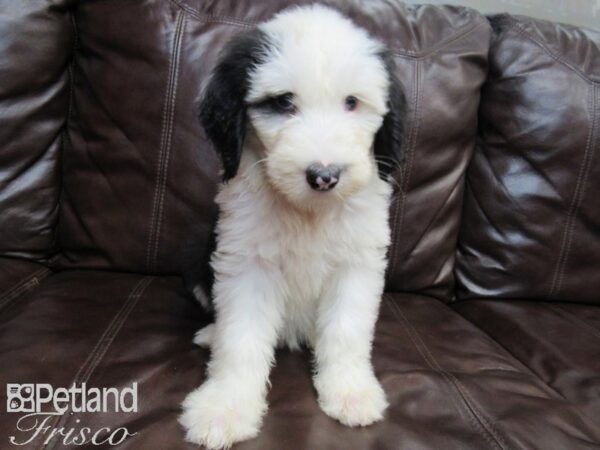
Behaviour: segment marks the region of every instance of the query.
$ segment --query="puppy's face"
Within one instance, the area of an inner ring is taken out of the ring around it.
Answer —
[[[201,117],[207,133],[222,154],[226,179],[235,176],[246,132],[253,132],[259,158],[263,159],[265,181],[299,207],[308,207],[333,201],[341,201],[365,187],[374,176],[386,177],[397,158],[402,132],[401,115],[405,99],[391,72],[391,62],[382,45],[337,12],[321,6],[312,6],[284,12],[255,30],[236,39],[229,47],[214,74],[201,108]],[[229,104],[230,112],[225,112],[224,104]]]

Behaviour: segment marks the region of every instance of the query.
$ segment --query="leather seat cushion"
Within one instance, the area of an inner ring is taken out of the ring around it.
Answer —
[[[391,403],[385,421],[364,429],[350,429],[325,416],[318,407],[310,376],[309,353],[280,351],[271,378],[270,407],[260,437],[239,445],[238,449],[323,448],[411,448],[478,449],[537,448],[596,448],[600,442],[600,432],[560,395],[546,385],[494,341],[442,303],[434,299],[417,295],[393,294],[385,296],[374,342],[374,366]],[[49,276],[38,288],[16,299],[0,318],[0,351],[10,363],[0,367],[0,383],[42,382],[67,387],[76,381],[99,387],[126,387],[137,381],[139,392],[138,413],[66,414],[57,424],[63,427],[127,427],[134,435],[119,448],[151,448],[190,449],[176,420],[184,396],[202,382],[209,351],[192,346],[193,333],[210,320],[182,288],[178,278],[86,271],[69,271]],[[0,436],[15,435],[18,414],[4,414],[0,420]]]
[[[600,307],[568,303],[513,301],[470,300],[455,304],[455,309],[486,332],[525,365],[543,381],[567,400],[573,403],[589,417],[597,421],[600,416]]]

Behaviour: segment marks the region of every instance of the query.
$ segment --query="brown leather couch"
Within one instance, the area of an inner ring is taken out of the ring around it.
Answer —
[[[309,353],[280,352],[271,378],[270,407],[260,437],[235,447],[241,449],[510,449],[571,450],[600,448],[600,33],[520,17],[498,16],[487,19],[473,10],[457,7],[407,7],[394,0],[330,1],[393,48],[409,104],[406,160],[396,177],[399,187],[392,206],[393,241],[387,283],[374,345],[374,365],[391,404],[385,421],[364,429],[346,428],[319,411],[311,383]],[[219,165],[194,115],[194,103],[224,41],[297,0],[242,1],[230,0],[0,0],[0,391],[3,397],[0,424],[0,449],[11,449],[10,435],[22,442],[32,435],[16,428],[20,414],[6,412],[6,383],[48,383],[57,388],[81,383],[101,387],[125,387],[138,382],[138,413],[68,413],[51,417],[48,428],[127,428],[131,434],[118,448],[137,449],[191,449],[176,419],[183,397],[202,382],[208,352],[192,345],[192,334],[210,319],[182,286],[190,247],[205,260],[211,248]],[[66,446],[60,436],[48,440],[41,434],[20,448],[47,450]],[[199,267],[208,291],[211,274]]]

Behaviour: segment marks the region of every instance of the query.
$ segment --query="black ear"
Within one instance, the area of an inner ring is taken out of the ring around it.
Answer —
[[[403,153],[405,126],[404,122],[406,113],[406,101],[403,87],[396,75],[396,67],[391,52],[385,51],[380,55],[383,61],[389,77],[390,82],[388,96],[388,113],[384,116],[383,123],[381,127],[376,134],[374,141],[374,153],[378,166],[378,171],[381,178],[387,181],[388,178],[403,160]]]
[[[265,33],[256,28],[238,35],[225,47],[203,95],[199,105],[199,118],[205,131],[221,158],[223,170],[223,181],[227,181],[236,175],[239,165],[248,121],[247,108],[245,101],[249,86],[249,72],[261,62],[265,56],[268,43]]]

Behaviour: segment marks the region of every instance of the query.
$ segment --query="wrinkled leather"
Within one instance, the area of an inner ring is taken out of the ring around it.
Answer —
[[[9,1],[3,0],[0,4],[0,228],[0,255],[41,260],[45,260],[55,252],[55,229],[58,218],[58,202],[60,187],[60,152],[62,144],[62,133],[68,110],[69,87],[68,64],[70,59],[73,39],[73,28],[68,14],[49,7],[46,0]]]
[[[0,315],[3,309],[7,308],[10,303],[28,291],[33,289],[38,286],[41,281],[51,273],[49,269],[43,265],[29,261],[17,259],[0,257]]]
[[[600,310],[597,306],[581,305],[570,303],[546,302],[468,300],[456,303],[455,309],[483,330],[529,368],[543,381],[566,399],[574,404],[591,419],[597,421],[600,416]]]
[[[74,87],[72,113],[68,126],[69,146],[65,149],[64,196],[61,202],[60,240],[63,256],[57,263],[58,268],[108,268],[150,273],[181,273],[185,268],[186,248],[193,247],[207,259],[216,212],[213,201],[218,181],[218,161],[195,116],[195,103],[226,40],[289,5],[303,2],[278,0],[266,2],[204,2],[191,1],[133,2],[108,1],[80,3],[74,12],[78,38],[73,67]],[[358,9],[351,1],[342,8],[348,15],[382,39],[395,51],[399,77],[405,86],[409,103],[407,122],[406,164],[396,175],[401,189],[394,201],[392,220],[394,243],[390,251],[389,289],[422,292],[447,300],[452,296],[454,252],[461,209],[464,172],[473,148],[480,86],[484,81],[490,27],[482,16],[469,9],[445,7],[407,7],[399,3],[376,1]]]
[[[350,429],[327,417],[318,407],[310,378],[311,370],[308,353],[279,351],[268,397],[270,407],[260,437],[236,446],[240,449],[310,449],[314,448],[385,449],[530,449],[592,449],[600,445],[600,430],[570,404],[542,382],[491,339],[436,299],[406,294],[392,294],[385,297],[374,343],[374,366],[391,403],[385,421],[365,429]],[[196,302],[183,291],[180,279],[104,272],[68,271],[47,278],[36,291],[20,298],[0,320],[0,352],[13,362],[0,367],[0,382],[49,382],[56,386],[68,386],[75,380],[99,387],[123,387],[138,381],[140,412],[133,414],[67,414],[58,426],[127,427],[138,435],[127,440],[121,448],[190,449],[176,420],[183,397],[203,380],[208,351],[194,347],[191,341],[194,331],[208,320]],[[0,422],[0,435],[14,434],[16,415],[5,414]]]
[[[49,277],[33,292],[19,298],[0,317],[0,353],[4,362],[11,361],[0,366],[0,384],[36,382],[49,383],[55,387],[68,387],[74,382],[103,387],[129,385],[136,380],[139,384],[139,415],[115,415],[109,420],[127,422],[141,420],[146,426],[162,423],[166,415],[174,421],[168,426],[175,432],[174,436],[164,435],[178,445],[182,442],[182,434],[174,420],[184,391],[191,388],[190,377],[196,381],[202,372],[193,355],[191,342],[192,331],[203,323],[200,307],[186,296],[179,278],[155,278],[139,275],[104,272],[70,271]],[[16,421],[21,414],[3,414],[0,423],[1,448],[6,448],[4,439],[16,433]],[[110,414],[94,414],[95,428]],[[26,448],[41,448],[42,438]],[[168,395],[174,389],[167,387],[173,381],[177,387],[174,393],[175,397]],[[167,431],[163,424],[157,427],[161,434]],[[6,404],[4,387],[2,391],[2,405]],[[166,445],[140,448],[170,448]],[[61,424],[59,426],[74,426],[76,422]],[[66,414],[67,421],[73,416]]]
[[[477,297],[543,299],[600,303],[600,204],[598,197],[600,180],[600,33],[519,17],[500,16],[493,19],[494,37],[490,52],[490,75],[482,91],[478,145],[468,173],[463,220],[458,249],[457,273],[460,298]]]

